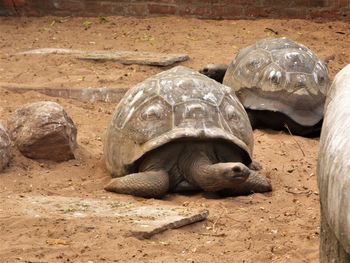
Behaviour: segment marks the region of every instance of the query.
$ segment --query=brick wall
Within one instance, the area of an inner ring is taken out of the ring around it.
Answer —
[[[297,17],[301,18],[310,17],[320,17],[325,16],[338,18],[344,16],[350,16],[350,0],[160,0],[156,1],[138,0],[0,0],[0,15],[24,15],[33,16],[52,15],[65,16],[69,15],[84,16],[100,16],[115,15],[138,16],[151,16],[168,15],[189,16],[203,18],[211,18],[218,19],[222,18],[257,17]]]

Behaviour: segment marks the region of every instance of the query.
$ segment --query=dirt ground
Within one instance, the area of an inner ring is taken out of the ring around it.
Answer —
[[[104,192],[103,187],[110,178],[104,167],[101,138],[116,105],[104,103],[85,103],[69,99],[54,98],[32,92],[21,95],[0,89],[0,119],[5,120],[19,105],[40,100],[58,101],[63,106],[77,125],[79,146],[76,159],[62,163],[30,160],[16,153],[10,167],[0,174],[0,258],[0,262],[211,262],[318,262],[319,226],[319,199],[315,176],[319,139],[307,139],[279,132],[256,130],[254,157],[264,166],[264,174],[271,179],[274,189],[271,193],[221,199],[215,196],[202,193],[191,195],[168,195],[163,201],[147,200]],[[305,44],[323,58],[332,57],[329,66],[331,78],[350,61],[350,21],[276,20],[202,20],[171,17],[142,19],[118,17],[80,18],[63,17],[24,18],[0,18],[0,84],[13,83],[57,87],[130,87],[165,68],[133,65],[126,66],[112,62],[99,63],[79,60],[58,55],[48,56],[14,56],[15,53],[29,49],[51,47],[90,50],[130,50],[187,53],[191,59],[181,64],[197,69],[208,62],[219,63],[228,63],[239,49],[267,36],[285,36]],[[78,219],[11,217],[4,215],[1,211],[9,209],[7,200],[21,195],[74,197],[145,202],[149,204],[162,202],[193,207],[202,207],[210,210],[208,220],[178,229],[165,232],[146,241],[123,235],[122,228],[109,217],[91,217]]]

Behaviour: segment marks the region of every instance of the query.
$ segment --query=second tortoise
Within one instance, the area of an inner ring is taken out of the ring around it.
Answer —
[[[303,45],[285,38],[269,38],[258,41],[254,44],[241,50],[229,65],[219,64],[207,64],[200,72],[234,89],[237,96],[247,111],[253,128],[270,128],[279,130],[287,128],[294,134],[305,136],[318,135],[322,125],[324,105],[329,82],[327,65],[321,60],[309,49]]]

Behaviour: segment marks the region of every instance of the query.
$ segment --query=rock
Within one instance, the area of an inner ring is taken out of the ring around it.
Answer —
[[[99,101],[111,103],[118,103],[129,89],[130,88],[114,87],[107,88],[107,87],[94,88],[90,87],[74,88],[65,88],[53,86],[36,86],[24,84],[20,84],[8,83],[0,82],[0,88],[13,92],[20,93],[24,93],[32,91],[47,95],[53,97],[60,97],[64,98],[73,99],[85,102],[94,102]]]
[[[196,210],[192,211],[188,210],[187,213],[183,213],[183,211],[177,211],[177,214],[164,216],[162,219],[155,220],[152,222],[135,226],[130,230],[130,234],[135,237],[139,239],[146,239],[150,238],[154,235],[163,232],[167,230],[179,228],[188,225],[204,220],[208,217],[210,211],[206,210]],[[168,208],[150,207],[150,210],[156,214],[160,211],[164,212],[168,212]],[[181,210],[185,210],[182,207]],[[175,209],[172,210],[176,211]],[[179,208],[176,209],[179,210]]]
[[[52,54],[57,55],[59,54],[68,56],[72,56],[79,59],[101,61],[115,61],[124,64],[128,65],[133,64],[145,65],[158,66],[169,66],[175,63],[182,62],[188,60],[189,56],[185,54],[172,54],[153,52],[127,51],[86,51],[70,49],[52,48],[41,48],[27,51],[16,54],[19,55],[47,55]]]
[[[56,161],[64,161],[74,158],[74,151],[77,145],[76,138],[77,134],[77,130],[72,120],[67,114],[61,105],[53,102],[45,101],[27,104],[17,109],[8,122],[10,136],[15,143],[22,154],[29,158],[36,159],[46,159]]]
[[[2,171],[8,164],[11,158],[11,149],[10,151],[11,143],[10,138],[4,126],[0,123],[0,171]]]

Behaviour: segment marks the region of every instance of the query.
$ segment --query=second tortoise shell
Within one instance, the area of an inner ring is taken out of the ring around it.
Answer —
[[[326,64],[322,61],[309,49],[301,44],[292,41],[286,38],[269,38],[258,41],[254,44],[241,50],[229,66],[224,79],[223,83],[233,88],[245,108],[256,110],[264,110],[275,111],[283,113],[301,125],[311,126],[319,122],[323,117],[323,111],[326,93],[330,83]]]

